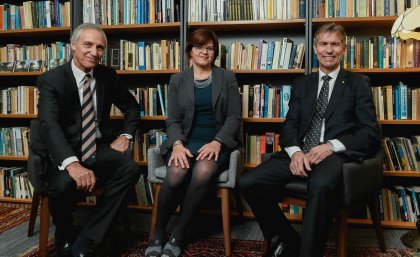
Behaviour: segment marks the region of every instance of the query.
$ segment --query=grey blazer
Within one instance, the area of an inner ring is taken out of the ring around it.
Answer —
[[[239,148],[242,144],[241,136],[242,121],[241,112],[241,103],[240,96],[236,79],[232,72],[217,67],[213,67],[212,76],[212,100],[217,132],[216,137],[222,141],[224,146],[231,148]],[[168,117],[166,124],[167,139],[162,144],[160,148],[162,155],[167,153],[171,148],[173,143],[177,140],[186,141],[192,125],[195,111],[194,82],[193,69],[189,68],[184,71],[174,75],[170,79],[168,95]]]

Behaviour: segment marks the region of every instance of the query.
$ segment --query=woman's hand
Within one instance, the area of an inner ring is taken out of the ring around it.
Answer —
[[[221,148],[221,143],[215,140],[213,140],[213,141],[209,143],[202,146],[198,151],[199,154],[198,155],[196,159],[197,160],[203,160],[207,158],[207,160],[211,160],[214,156],[214,160],[217,161]]]
[[[168,166],[172,166],[171,165],[173,161],[176,167],[181,166],[184,170],[185,168],[189,169],[189,162],[187,156],[191,158],[193,157],[193,156],[190,151],[181,144],[178,144],[174,146],[173,149],[171,156],[168,163]]]

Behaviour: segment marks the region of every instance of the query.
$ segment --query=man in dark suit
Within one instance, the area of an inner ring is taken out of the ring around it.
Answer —
[[[363,159],[375,155],[379,145],[379,127],[376,119],[369,80],[366,76],[345,71],[339,65],[346,48],[345,41],[346,35],[343,28],[336,24],[327,24],[318,29],[314,37],[314,49],[319,61],[319,71],[294,80],[289,109],[280,138],[281,152],[274,153],[272,158],[241,177],[238,186],[251,208],[262,230],[264,237],[269,240],[278,235],[277,244],[269,251],[268,256],[291,256],[312,257],[323,256],[330,226],[334,215],[337,210],[342,191],[342,163]],[[302,239],[286,218],[278,205],[279,200],[286,184],[295,179],[309,179],[307,205],[302,230]]]
[[[48,174],[48,186],[49,206],[56,228],[56,242],[60,255],[86,256],[90,255],[92,244],[96,241],[101,241],[117,211],[122,204],[128,190],[136,181],[140,175],[138,167],[131,157],[123,155],[128,148],[139,122],[139,106],[135,99],[126,88],[120,84],[115,70],[99,65],[107,44],[106,36],[99,26],[92,24],[81,24],[73,33],[71,40],[71,46],[73,53],[73,59],[69,62],[50,71],[40,76],[37,83],[39,90],[39,112],[38,117],[40,125],[41,137],[50,155],[53,168]],[[78,237],[73,230],[72,214],[79,196],[84,192],[90,192],[99,184],[104,188],[104,192],[99,198],[96,205]],[[125,115],[122,131],[117,138],[113,137],[112,128],[110,120],[110,108],[114,103]]]

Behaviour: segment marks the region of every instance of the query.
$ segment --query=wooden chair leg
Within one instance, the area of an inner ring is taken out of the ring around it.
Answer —
[[[339,210],[336,215],[336,221],[335,219],[336,229],[336,238],[337,256],[340,257],[346,257],[347,255],[347,238],[348,234],[347,219],[347,211],[345,210]]]
[[[262,249],[262,253],[261,255],[263,256],[267,254],[269,250],[271,245],[271,241],[266,239],[264,239]]]
[[[38,211],[38,209],[40,201],[40,196],[35,192],[34,192],[32,200],[30,216],[28,228],[28,232],[27,236],[30,237],[32,237],[34,232],[34,228]]]
[[[382,227],[380,218],[380,214],[378,204],[378,200],[376,196],[374,196],[368,204],[369,209],[372,220],[376,234],[376,235],[378,242],[379,248],[382,252],[386,252],[386,249]]]
[[[222,214],[223,228],[224,234],[225,252],[226,256],[229,257],[231,256],[231,241],[230,220],[230,207],[229,196],[230,192],[228,188],[220,188],[221,192],[221,198]]]
[[[46,257],[48,252],[47,246],[48,242],[48,238],[50,223],[50,213],[48,203],[48,197],[42,195],[41,200],[41,206],[40,223],[40,227],[39,248],[39,256],[42,257]]]
[[[154,233],[156,223],[156,219],[158,203],[158,198],[161,186],[160,184],[155,184],[153,185],[155,194],[154,195],[154,204],[152,209],[152,213],[151,220],[149,236],[149,239],[150,241]]]

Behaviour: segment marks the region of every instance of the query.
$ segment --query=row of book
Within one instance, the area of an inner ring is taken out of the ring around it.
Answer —
[[[279,134],[272,132],[267,132],[263,135],[250,135],[246,134],[245,141],[246,151],[245,158],[245,162],[249,164],[257,164],[261,163],[262,159],[262,155],[265,153],[272,153],[280,151],[279,138]]]
[[[401,40],[394,37],[378,36],[374,36],[369,39],[363,40],[358,40],[354,36],[346,38],[346,46],[347,50],[343,57],[343,68],[409,68],[420,67],[420,41],[415,39]]]
[[[38,96],[39,92],[37,88],[33,86],[19,86],[0,90],[0,108],[1,114],[37,114],[38,110],[37,106],[38,104]]]
[[[297,44],[288,38],[284,38],[280,41],[276,41],[268,42],[261,39],[258,45],[250,44],[245,45],[239,42],[235,42],[227,45],[219,44],[219,55],[215,61],[217,66],[229,69],[269,69],[267,70],[276,69],[301,69],[305,51],[304,44]]]
[[[0,197],[8,197],[25,199],[32,198],[34,189],[30,182],[29,183],[28,175],[24,168],[20,167],[0,167]]]
[[[150,43],[144,42],[133,42],[123,39],[118,42],[111,42],[108,47],[108,51],[102,59],[103,64],[107,64],[109,66],[119,70],[167,70],[180,69],[180,46],[179,41],[173,40],[162,40],[159,42]]]
[[[289,109],[288,104],[290,99],[291,91],[291,85],[273,86],[269,84],[257,84],[255,85],[243,85],[241,91],[242,97],[242,118],[285,118]]]
[[[29,150],[28,146],[29,138],[29,127],[4,127],[0,129],[0,155],[13,156],[28,156]]]
[[[145,133],[142,133],[138,131],[136,132],[134,140],[134,160],[141,161],[147,161],[147,152],[149,148],[152,148],[159,147],[163,141],[167,139],[167,136],[165,132],[161,129],[152,129]]]
[[[372,87],[372,91],[373,99],[375,106],[377,118],[380,120],[420,120],[420,88],[411,88],[401,82],[397,86],[388,85],[380,87]]]
[[[139,88],[133,89],[128,89],[135,98],[140,105],[140,116],[167,116],[168,84],[157,84],[156,87]],[[111,110],[111,115],[120,115],[123,113],[113,104]]]
[[[59,0],[48,1],[28,1],[24,2],[20,5],[15,5],[6,3],[0,4],[0,30],[8,30],[23,29],[40,28],[59,27],[70,26],[70,1],[62,2]]]
[[[312,16],[319,18],[329,18],[338,17],[342,18],[347,17],[361,17],[384,16],[398,16],[402,13],[407,9],[415,6],[420,4],[420,1],[416,0],[354,0],[350,1],[346,0],[312,0]]]
[[[420,136],[416,135],[412,135],[410,139],[402,137],[394,137],[392,138],[386,137],[381,140],[382,146],[384,150],[384,164],[386,170],[397,171],[420,171]]]
[[[59,65],[68,61],[71,59],[71,49],[70,44],[62,42],[57,42],[49,44],[31,45],[8,44],[5,46],[0,46],[0,63],[9,63],[13,62],[13,64],[17,70],[34,69],[48,70],[54,68]],[[38,65],[35,61],[39,61]]]
[[[189,21],[193,22],[198,21],[226,21],[249,20],[264,20],[305,18],[305,13],[306,1],[300,0],[189,0],[188,13]]]
[[[139,179],[134,186],[136,204],[140,206],[152,206],[154,203],[154,195],[151,184],[147,179],[146,175],[141,174]]]
[[[179,2],[174,0],[122,0],[118,1],[112,0],[83,0],[83,22],[95,23],[105,25],[136,24],[147,24],[173,22],[179,21]]]
[[[417,186],[405,187],[398,185],[391,188],[383,188],[379,193],[379,208],[382,221],[383,220],[396,221],[400,221],[417,222],[420,217],[420,211],[419,207],[420,201],[420,187]]]

